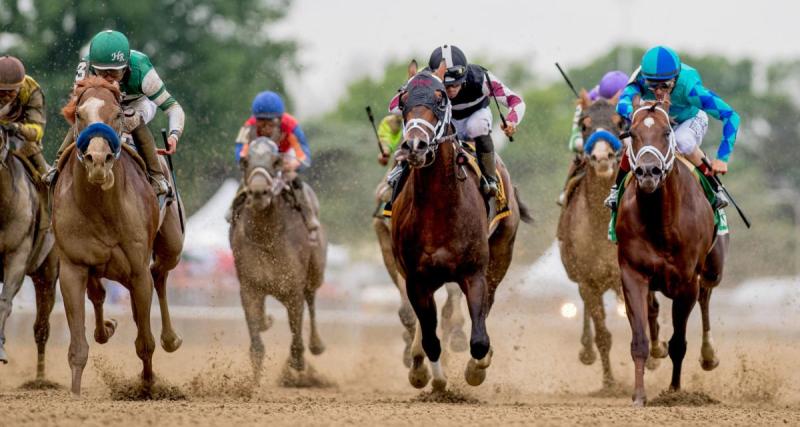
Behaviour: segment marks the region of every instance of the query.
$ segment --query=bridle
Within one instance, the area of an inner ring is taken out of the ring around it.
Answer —
[[[675,160],[676,142],[675,132],[673,130],[668,112],[657,104],[649,106],[644,106],[637,109],[632,115],[631,122],[635,122],[636,116],[639,113],[646,110],[650,112],[657,111],[661,113],[666,117],[669,128],[668,146],[667,153],[663,154],[659,149],[651,145],[645,145],[639,149],[635,154],[633,151],[633,143],[627,144],[627,154],[632,170],[635,170],[640,159],[643,155],[649,153],[656,157],[660,164],[660,168],[664,171],[664,175],[670,172]]]
[[[402,145],[408,148],[409,134],[413,129],[417,129],[423,132],[426,136],[425,163],[419,167],[426,167],[431,165],[435,162],[435,158],[438,147],[441,143],[456,142],[456,134],[447,134],[452,116],[452,106],[445,94],[445,100],[442,106],[425,106],[434,110],[439,109],[444,111],[440,114],[441,117],[435,125],[422,118],[413,118],[404,122],[403,134],[404,138]]]

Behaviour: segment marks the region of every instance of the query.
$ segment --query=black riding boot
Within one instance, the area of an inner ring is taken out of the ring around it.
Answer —
[[[406,161],[399,161],[387,178],[387,182],[392,189],[392,194],[389,202],[385,204],[384,211],[391,212],[393,204],[402,189],[402,188],[407,176],[407,171],[408,167]]]
[[[496,173],[496,165],[493,141],[490,135],[483,135],[474,138],[479,166],[484,176],[484,180],[481,184],[481,190],[487,198],[495,197],[498,191]]]

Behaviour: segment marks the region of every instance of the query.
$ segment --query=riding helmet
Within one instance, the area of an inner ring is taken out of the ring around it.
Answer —
[[[681,62],[679,57],[675,51],[668,47],[664,46],[657,46],[648,50],[644,55],[641,62],[641,74],[646,80],[661,81],[674,79],[679,75],[681,68]]]
[[[629,78],[624,72],[616,70],[606,73],[599,82],[598,91],[599,96],[605,99],[611,99],[628,84]]]
[[[125,35],[117,31],[109,30],[105,30],[95,35],[92,39],[90,43],[88,60],[93,68],[102,70],[117,69],[122,69],[127,67],[130,55],[130,48],[128,39]]]
[[[265,91],[258,94],[253,101],[252,106],[252,114],[258,119],[270,119],[279,118],[284,114],[285,110],[283,100],[277,93],[270,91]]]
[[[20,60],[12,56],[0,56],[0,90],[13,90],[19,88],[23,82],[26,74],[24,66]]]
[[[445,44],[437,48],[431,53],[428,66],[431,71],[438,69],[440,63],[444,58],[446,69],[444,83],[446,86],[462,84],[465,81],[468,62],[466,57],[462,50],[455,46]]]

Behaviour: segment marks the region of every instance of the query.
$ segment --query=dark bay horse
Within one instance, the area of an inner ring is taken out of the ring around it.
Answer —
[[[610,214],[603,201],[615,179],[615,173],[622,144],[617,137],[621,129],[622,119],[615,112],[616,99],[591,101],[586,92],[582,90],[580,102],[583,113],[579,121],[586,149],[579,159],[584,169],[580,178],[573,178],[566,191],[567,199],[561,211],[557,234],[562,262],[569,278],[578,284],[580,295],[584,303],[583,331],[581,340],[582,346],[579,356],[581,362],[588,365],[595,362],[596,356],[593,346],[597,345],[601,358],[603,373],[603,386],[607,388],[615,385],[609,355],[613,339],[605,324],[604,293],[610,289],[620,294],[620,284],[619,267],[614,246],[607,238],[607,225],[610,219]],[[592,331],[590,320],[594,325],[594,345],[592,341]]]
[[[406,367],[411,367],[411,346],[416,326],[416,317],[407,296],[405,280],[398,270],[392,248],[390,222],[380,212],[373,220],[373,226],[379,243],[384,264],[393,283],[398,289],[401,299],[401,306],[398,312],[401,323],[406,329],[402,336],[406,346],[403,353],[403,361]],[[457,284],[448,282],[445,286],[447,291],[447,300],[442,309],[442,340],[445,344],[450,343],[450,349],[455,352],[462,352],[467,350],[467,341],[463,328],[465,321],[461,308],[461,298],[462,294]],[[392,191],[387,182],[387,177],[384,177],[376,190],[376,201],[380,207],[390,200]],[[412,61],[408,68],[408,79],[416,75],[418,70],[416,61]]]
[[[265,353],[264,345],[260,334],[271,326],[265,314],[265,300],[267,296],[272,296],[280,301],[287,309],[292,338],[288,367],[300,373],[305,371],[304,347],[302,334],[304,306],[308,305],[311,330],[308,349],[315,355],[321,354],[325,348],[318,334],[315,307],[315,293],[323,283],[327,251],[327,240],[323,228],[319,229],[318,244],[309,243],[307,228],[300,213],[286,195],[287,184],[281,175],[282,161],[276,144],[267,138],[258,138],[250,144],[247,157],[242,159],[244,169],[247,200],[238,217],[232,222],[229,236],[240,286],[240,293],[251,341],[250,354],[255,377],[259,379]],[[312,203],[312,209],[319,212],[319,205],[315,195],[308,185],[303,185]]]
[[[9,359],[4,347],[6,341],[5,332],[5,324],[12,310],[12,300],[21,288],[25,275],[31,276],[35,287],[37,312],[33,330],[38,352],[37,380],[43,380],[45,372],[45,347],[50,331],[49,317],[55,301],[55,286],[58,273],[58,261],[53,247],[54,240],[47,224],[42,224],[41,201],[36,187],[19,158],[13,154],[12,139],[10,135],[4,128],[0,128],[0,199],[2,203],[0,210],[0,272],[3,284],[0,300],[0,362],[7,364]]]
[[[434,73],[423,71],[409,81],[407,92],[401,98],[405,126],[404,147],[408,150],[409,176],[393,207],[392,228],[393,250],[399,270],[406,280],[407,293],[418,319],[412,352],[413,360],[409,375],[409,382],[417,388],[423,388],[431,378],[424,360],[426,355],[431,362],[434,377],[433,386],[436,391],[446,388],[446,378],[441,366],[441,344],[436,334],[437,315],[433,293],[446,282],[457,282],[465,294],[472,323],[470,343],[471,358],[464,373],[467,383],[474,386],[482,384],[491,363],[492,353],[485,322],[494,299],[495,292],[511,261],[513,246],[520,219],[520,205],[506,169],[498,158],[498,172],[507,191],[510,215],[499,222],[494,232],[490,234],[487,209],[475,174],[456,164],[459,147],[449,124],[450,104],[445,95],[442,81],[445,70],[443,63]]]
[[[76,147],[62,155],[60,176],[54,188],[53,226],[60,255],[60,283],[71,335],[68,358],[72,373],[72,393],[80,395],[82,373],[88,358],[88,346],[85,335],[85,318],[84,299],[86,294],[94,306],[96,322],[94,337],[98,343],[106,343],[116,329],[116,321],[103,319],[105,291],[100,279],[106,278],[119,282],[131,292],[131,305],[138,332],[135,342],[137,354],[143,363],[142,379],[146,392],[153,384],[152,356],[155,346],[150,324],[150,310],[154,283],[159,299],[162,321],[161,345],[168,353],[178,349],[182,341],[172,328],[166,298],[166,275],[179,261],[183,240],[178,208],[179,198],[160,211],[156,197],[143,168],[143,162],[120,143],[118,134],[122,118],[120,89],[100,78],[88,78],[78,83],[71,100],[62,110],[63,115],[74,127],[78,135]],[[162,158],[162,168],[167,168]]]
[[[729,241],[727,235],[715,236],[714,213],[699,183],[688,166],[675,156],[675,140],[668,113],[670,104],[667,100],[659,103],[647,103],[639,106],[633,115],[630,129],[632,140],[628,153],[634,177],[620,201],[616,229],[623,292],[632,333],[631,352],[635,365],[635,388],[633,399],[635,407],[646,404],[644,384],[644,369],[648,354],[654,357],[666,357],[663,343],[658,341],[658,306],[654,291],[659,291],[673,300],[672,309],[673,335],[669,342],[668,351],[673,367],[670,390],[680,390],[681,369],[686,350],[686,328],[689,315],[698,299],[702,310],[703,338],[700,362],[703,369],[712,371],[718,364],[711,337],[709,319],[709,302],[712,288],[720,282]]]

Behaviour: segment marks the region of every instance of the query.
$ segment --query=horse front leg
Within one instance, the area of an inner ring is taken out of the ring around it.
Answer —
[[[252,284],[245,280],[240,280],[240,296],[250,337],[250,354],[251,364],[256,382],[259,381],[262,369],[265,352],[264,344],[261,337],[261,327],[265,294],[261,291],[256,289]]]
[[[131,297],[134,317],[137,325],[137,336],[135,340],[135,344],[137,355],[142,361],[143,365],[142,376],[143,385],[145,390],[149,390],[152,386],[154,379],[152,360],[152,355],[155,348],[155,343],[151,328],[150,319],[150,311],[152,299],[153,287],[152,278],[150,274],[145,268],[141,271],[137,272],[131,283]]]
[[[583,325],[581,339],[582,348],[579,353],[579,360],[586,365],[592,365],[596,360],[597,355],[594,349],[594,339],[591,324],[591,302],[587,301],[588,296],[584,297],[585,293],[591,292],[585,285],[579,284],[579,292],[583,301],[584,308],[583,313]]]
[[[681,386],[681,380],[682,364],[686,351],[687,344],[686,339],[686,329],[689,316],[697,300],[697,293],[692,293],[688,295],[683,295],[673,298],[672,311],[673,331],[673,335],[669,342],[669,355],[673,365],[672,378],[670,386],[670,390],[680,390]]]
[[[169,270],[160,261],[158,256],[155,262],[150,269],[158,299],[161,316],[162,326],[160,341],[162,348],[167,352],[175,352],[182,344],[182,339],[180,335],[176,333],[173,327],[169,310],[166,285]]]
[[[648,282],[644,276],[637,272],[625,267],[621,266],[622,287],[626,306],[626,312],[632,332],[631,355],[634,362],[635,374],[633,405],[637,407],[643,407],[646,403],[646,394],[644,384],[644,374],[645,366],[649,353],[649,349],[647,333],[648,315]]]
[[[88,278],[88,296],[93,305],[95,313],[95,320],[96,322],[94,336],[96,342],[100,344],[105,344],[115,332],[117,325],[117,321],[113,319],[108,320],[104,320],[103,307],[106,295],[106,291],[103,285],[99,279],[93,276]]]
[[[701,309],[702,325],[702,341],[700,363],[703,370],[710,371],[716,368],[719,364],[719,359],[717,358],[710,327],[709,310],[710,299],[712,292],[712,288],[701,287],[699,293],[699,301]]]
[[[8,357],[4,347],[6,339],[5,334],[5,325],[7,320],[11,313],[13,300],[21,287],[24,279],[27,257],[27,255],[30,250],[30,242],[28,242],[12,254],[7,257],[4,264],[3,290],[0,294],[0,361],[4,364],[8,364]]]
[[[306,303],[309,313],[310,332],[309,341],[309,350],[314,355],[319,355],[323,353],[326,348],[319,335],[316,318],[315,301],[315,290],[306,289],[304,292]]]
[[[407,289],[409,300],[415,311],[418,321],[412,351],[412,366],[409,372],[409,381],[415,388],[424,388],[430,378],[427,368],[424,364],[424,356],[416,350],[420,347],[424,350],[424,353],[430,361],[434,379],[432,388],[436,391],[441,391],[445,389],[447,381],[441,366],[441,344],[436,334],[437,326],[437,316],[436,303],[433,297],[433,287],[422,284],[409,278],[407,282]]]
[[[85,306],[84,302],[88,278],[88,268],[76,265],[67,260],[61,259],[60,264],[59,278],[60,286],[70,333],[70,343],[68,353],[68,359],[71,370],[71,392],[76,396],[80,396],[82,374],[88,358],[88,345],[85,335]]]
[[[292,339],[290,350],[289,366],[293,369],[299,372],[305,370],[305,365],[304,354],[305,348],[302,337],[302,329],[304,306],[302,296],[291,299],[293,300],[286,301],[285,305],[287,310]]]
[[[480,273],[464,279],[459,283],[462,290],[466,296],[472,325],[470,344],[470,352],[472,357],[467,364],[465,371],[465,378],[468,384],[475,386],[482,384],[486,376],[486,370],[491,365],[492,352],[485,322],[490,306],[489,290],[484,274]]]
[[[613,387],[615,383],[612,372],[610,361],[610,351],[612,343],[612,337],[605,324],[606,316],[602,298],[602,291],[592,288],[587,287],[585,291],[581,293],[585,306],[588,306],[595,330],[595,343],[600,353],[603,371],[603,387],[608,388]]]
[[[455,352],[462,352],[466,351],[468,347],[468,342],[463,327],[465,323],[465,319],[461,309],[461,299],[462,293],[457,283],[448,283],[445,285],[447,292],[447,300],[441,311],[442,321],[442,330],[443,336],[442,341],[446,343],[450,342],[450,349]]]
[[[51,251],[33,277],[36,295],[36,319],[34,325],[34,335],[37,346],[37,371],[36,380],[45,380],[45,349],[47,341],[49,337],[50,327],[49,317],[52,311],[55,300],[55,288],[58,277],[58,260],[54,251]]]

